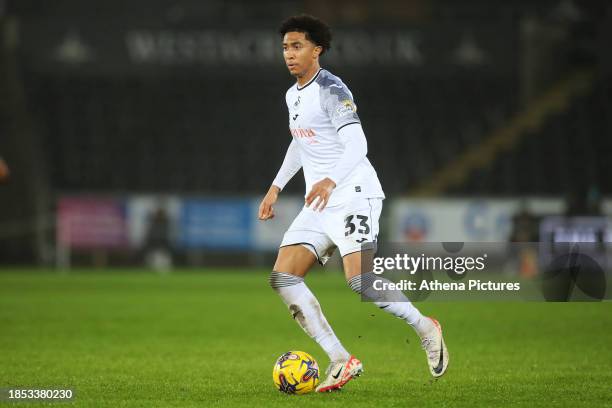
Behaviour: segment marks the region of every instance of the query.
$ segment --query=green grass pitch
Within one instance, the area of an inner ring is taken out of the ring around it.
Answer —
[[[297,406],[346,407],[405,407],[578,406],[591,407],[612,406],[612,303],[418,303],[423,313],[438,317],[443,325],[451,359],[447,374],[438,381],[431,381],[417,337],[409,327],[370,304],[363,303],[349,290],[340,273],[313,273],[306,281],[317,295],[328,318],[344,345],[364,362],[365,374],[337,393],[288,396],[273,389],[271,374],[274,361],[283,352],[295,348],[315,355],[323,371],[328,363],[320,348],[301,331],[275,293],[267,285],[267,270],[212,270],[184,271],[161,277],[142,270],[115,270],[108,272],[77,271],[63,275],[50,271],[0,270],[0,387],[74,387],[76,399],[68,403],[34,403],[38,406],[129,407],[292,407]],[[0,406],[27,406],[31,404],[0,402]]]

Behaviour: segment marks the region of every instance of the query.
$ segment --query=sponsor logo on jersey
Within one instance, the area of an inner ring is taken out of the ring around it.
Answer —
[[[293,137],[298,138],[303,138],[307,144],[313,144],[318,143],[316,139],[315,140],[316,134],[313,129],[307,128],[308,129],[302,128],[290,128],[290,132]]]
[[[315,132],[311,129],[297,128],[290,128],[290,131],[291,135],[297,138],[311,138],[316,136]]]

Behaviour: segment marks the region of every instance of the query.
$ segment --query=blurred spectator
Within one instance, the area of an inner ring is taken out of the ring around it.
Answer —
[[[170,240],[170,219],[164,207],[160,205],[152,213],[149,218],[149,226],[146,237],[144,251],[146,264],[153,269],[159,272],[165,272],[170,270],[173,264]]]
[[[10,174],[8,166],[4,160],[0,156],[0,182],[3,182],[7,180]]]
[[[513,216],[512,221],[512,230],[510,238],[510,242],[537,242],[539,239],[539,225],[538,218],[529,211],[525,202],[523,202],[518,213]]]
[[[512,232],[510,238],[510,242],[521,243],[538,242],[539,238],[539,219],[530,212],[526,202],[522,202],[519,212],[514,215],[512,219]],[[514,258],[517,262],[517,270],[520,276],[524,278],[532,278],[537,275],[538,271],[537,258],[537,252],[532,245],[520,245],[511,247],[511,252],[516,254]]]
[[[601,208],[601,199],[602,199],[600,190],[598,186],[594,184],[591,184],[587,193],[587,214],[590,215],[597,216],[602,215]]]
[[[599,187],[595,184],[592,183],[579,186],[579,187],[570,191],[566,198],[566,216],[570,217],[573,216],[596,216],[601,215],[601,195]]]

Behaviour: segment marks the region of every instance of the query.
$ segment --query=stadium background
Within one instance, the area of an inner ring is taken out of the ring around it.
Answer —
[[[612,7],[604,1],[551,0],[494,2],[481,0],[337,1],[152,1],[0,0],[0,154],[11,173],[0,186],[0,343],[6,351],[0,385],[78,384],[84,399],[110,405],[149,398],[162,406],[215,400],[219,404],[245,402],[251,390],[258,404],[282,404],[282,400],[268,400],[268,366],[285,348],[297,346],[321,355],[289,319],[264,282],[283,232],[301,206],[304,185],[299,173],[281,196],[274,222],[258,223],[255,209],[280,165],[289,142],[284,94],[293,81],[284,68],[276,29],[285,16],[308,11],[331,24],[335,40],[321,64],[344,79],[353,92],[369,143],[369,157],[377,170],[387,196],[381,222],[381,241],[535,241],[555,238],[556,225],[569,225],[563,237],[581,237],[585,215],[596,225],[598,239],[610,242],[612,206],[612,53]],[[610,344],[610,307],[606,305],[498,305],[486,308],[465,304],[423,306],[449,321],[450,345],[483,354],[482,360],[460,361],[449,375],[507,359],[506,371],[492,370],[503,380],[484,382],[472,373],[464,383],[449,379],[445,390],[459,405],[549,402],[598,403],[605,401],[604,384],[611,382],[609,347],[599,356],[583,349],[580,337],[561,324],[584,326],[596,344]],[[318,271],[312,278],[324,306],[330,299],[353,308],[356,301],[343,286],[337,258],[326,275]],[[525,354],[541,363],[552,355],[558,362],[547,378],[531,377],[535,363],[524,364],[509,351],[518,346],[511,328],[533,339]],[[230,370],[241,368],[235,356],[247,337],[257,353],[236,390]],[[348,314],[361,334],[371,332],[370,305],[360,305]],[[362,351],[372,359],[392,356],[392,343],[380,337]],[[358,394],[383,385],[391,370],[373,367],[371,381],[354,386]],[[427,406],[444,400],[423,390],[424,375],[408,380],[421,389],[411,397]],[[340,312],[326,307],[339,332],[356,337]],[[475,346],[468,340],[481,321],[488,327],[475,331],[495,346]],[[242,322],[267,320],[247,335],[229,323]],[[376,330],[402,338],[398,326],[375,323]],[[459,398],[462,388],[479,394],[480,402]],[[414,351],[408,369],[419,372],[421,355]],[[565,336],[567,345],[560,349],[550,337]],[[515,389],[529,390],[524,400],[514,399]],[[221,304],[220,316],[201,315]],[[530,316],[525,323],[513,312],[518,309]],[[529,332],[522,323],[543,328],[543,332]],[[562,379],[568,383],[563,393],[554,387]],[[178,403],[172,387],[184,387]],[[399,403],[375,392],[382,402]],[[234,303],[241,295],[249,306]],[[601,324],[584,323],[583,315]],[[159,341],[141,337],[152,332]],[[193,382],[175,375],[180,370]],[[216,370],[217,378],[202,373]],[[398,381],[390,389],[402,390]]]

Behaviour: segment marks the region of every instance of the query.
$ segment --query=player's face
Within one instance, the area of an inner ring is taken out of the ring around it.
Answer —
[[[287,32],[284,37],[283,42],[283,55],[289,71],[293,76],[300,77],[309,72],[317,61],[323,47],[317,46],[306,38],[305,33],[299,32]]]

